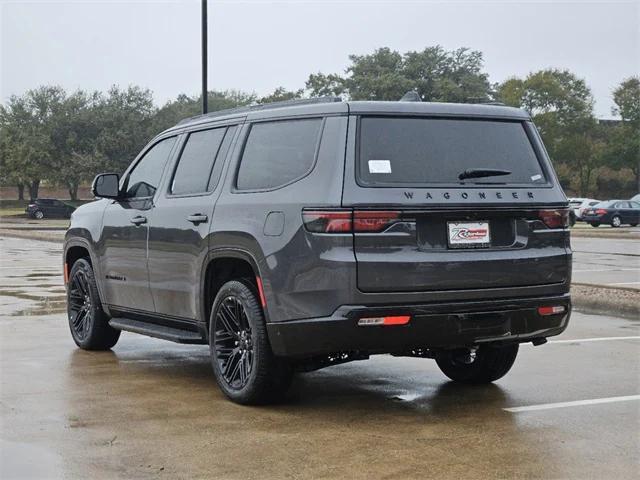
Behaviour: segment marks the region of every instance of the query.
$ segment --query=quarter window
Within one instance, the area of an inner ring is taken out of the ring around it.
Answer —
[[[203,193],[207,191],[214,168],[216,160],[227,131],[226,127],[190,133],[176,168],[171,186],[170,192],[174,195]]]
[[[157,189],[163,172],[163,170],[175,141],[175,137],[170,137],[157,143],[147,151],[140,161],[136,165],[129,175],[124,188],[127,198],[141,198],[152,197]]]
[[[251,190],[270,189],[285,185],[305,175],[313,166],[322,124],[322,119],[301,119],[271,122],[257,123],[252,126],[247,140],[244,149],[236,183],[237,188],[241,190]]]

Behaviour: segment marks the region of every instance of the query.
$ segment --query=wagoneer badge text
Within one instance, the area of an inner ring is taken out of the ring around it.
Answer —
[[[446,200],[454,200],[458,198],[465,200],[470,198],[482,200],[493,199],[520,199],[525,195],[521,195],[520,192],[514,191],[507,193],[499,191],[489,193],[481,191],[469,193],[467,192],[461,192],[458,194],[453,195],[449,192],[435,193],[433,195],[429,192],[424,193],[424,198],[428,200],[432,200],[435,198],[442,198]],[[410,199],[414,198],[414,191],[403,191],[405,198]],[[534,192],[526,192],[526,199],[534,199]]]

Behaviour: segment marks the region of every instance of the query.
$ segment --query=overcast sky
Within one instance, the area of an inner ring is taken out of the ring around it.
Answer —
[[[210,23],[210,89],[236,88],[264,95],[280,85],[292,90],[303,87],[309,73],[321,71],[325,73],[344,72],[350,53],[364,54],[384,45],[402,52],[439,44],[450,50],[463,46],[482,51],[492,83],[547,67],[567,68],[586,80],[595,95],[597,116],[611,117],[611,92],[622,79],[640,72],[640,0],[612,1],[349,1],[209,1]],[[2,100],[42,84],[58,84],[68,89],[106,89],[113,84],[137,84],[151,88],[159,105],[183,92],[196,95],[200,87],[200,1],[27,1],[1,0],[0,93]]]

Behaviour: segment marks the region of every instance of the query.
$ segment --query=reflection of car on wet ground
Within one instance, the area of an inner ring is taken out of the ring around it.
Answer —
[[[640,223],[640,203],[634,201],[622,200],[611,200],[602,202],[585,210],[583,220],[594,227],[598,227],[602,224],[609,224],[613,227],[619,227],[626,224],[635,227]]]
[[[520,343],[541,344],[567,327],[570,311],[569,283],[571,274],[567,203],[538,134],[527,112],[503,106],[393,102],[342,102],[324,99],[244,108],[191,118],[157,136],[131,165],[120,182],[117,174],[102,174],[95,179],[92,192],[103,199],[78,208],[66,236],[64,259],[70,329],[77,346],[91,350],[111,349],[123,330],[184,343],[209,343],[215,379],[228,397],[240,403],[258,403],[278,398],[288,387],[293,371],[307,371],[385,353],[435,359],[441,370],[454,381],[473,384],[488,383],[503,377],[514,363]]]
[[[29,217],[37,219],[50,218],[56,217],[59,218],[69,218],[76,208],[73,206],[56,199],[51,199],[39,198],[32,202],[26,207],[25,212]]]

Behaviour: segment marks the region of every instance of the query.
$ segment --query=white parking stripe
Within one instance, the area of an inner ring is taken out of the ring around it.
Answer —
[[[600,341],[621,340],[635,340],[640,339],[640,336],[618,336],[614,337],[599,337],[579,339],[561,340],[551,340],[547,343],[571,343],[594,342]]]
[[[622,402],[640,400],[640,395],[631,395],[629,396],[625,396],[602,398],[586,400],[552,403],[518,407],[505,408],[502,410],[512,413],[518,413],[522,412],[544,410],[569,407],[610,403]]]
[[[640,268],[636,267],[637,268],[621,268],[611,267],[613,268],[605,269],[573,269],[572,272],[575,273],[584,273],[603,272],[607,272],[628,271],[636,271],[640,272]]]

